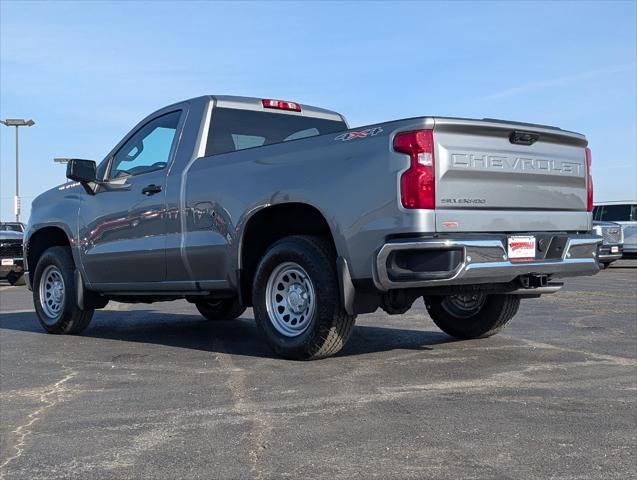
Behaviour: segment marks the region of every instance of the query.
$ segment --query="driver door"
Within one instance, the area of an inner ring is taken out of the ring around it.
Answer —
[[[111,158],[106,167],[103,177],[104,183],[95,195],[83,195],[80,210],[80,236],[82,240],[82,255],[85,272],[90,283],[107,284],[121,284],[162,281],[166,279],[165,243],[166,239],[166,195],[165,188],[167,171],[174,154],[181,111],[174,111],[154,118],[138,129]]]

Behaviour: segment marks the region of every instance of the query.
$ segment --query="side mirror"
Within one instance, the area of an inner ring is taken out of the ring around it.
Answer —
[[[87,184],[96,182],[96,162],[91,160],[77,159],[69,159],[67,164],[66,177],[71,180],[79,182],[85,185]]]

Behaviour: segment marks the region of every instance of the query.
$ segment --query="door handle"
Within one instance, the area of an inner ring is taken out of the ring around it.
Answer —
[[[147,196],[149,196],[153,195],[162,191],[162,187],[159,185],[151,184],[142,189],[142,193]]]

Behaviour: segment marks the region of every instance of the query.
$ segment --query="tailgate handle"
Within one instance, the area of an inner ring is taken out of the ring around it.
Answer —
[[[530,132],[518,131],[516,130],[511,133],[509,137],[510,143],[514,144],[523,145],[531,145],[535,143],[539,138],[539,134]]]

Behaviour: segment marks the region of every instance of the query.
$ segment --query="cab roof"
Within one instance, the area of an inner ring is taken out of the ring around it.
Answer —
[[[347,123],[345,118],[338,112],[296,102],[301,106],[301,111],[265,109],[263,104],[263,100],[271,100],[263,98],[225,95],[207,95],[193,98],[186,101],[206,100],[215,102],[215,107],[241,109],[257,111],[266,111],[283,114],[319,118],[336,121],[341,121]],[[279,99],[288,102],[293,100]]]

